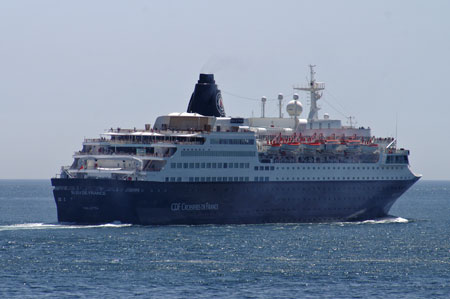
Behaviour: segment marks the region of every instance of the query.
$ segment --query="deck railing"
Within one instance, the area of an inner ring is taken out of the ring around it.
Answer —
[[[204,141],[190,141],[168,140],[163,141],[149,140],[137,140],[140,138],[134,139],[126,139],[116,140],[118,139],[112,140],[99,138],[95,139],[86,139],[88,138],[84,139],[84,143],[106,143],[111,145],[118,144],[144,144],[148,145],[157,144],[163,145],[164,144],[172,144],[193,145],[199,145],[204,144]]]

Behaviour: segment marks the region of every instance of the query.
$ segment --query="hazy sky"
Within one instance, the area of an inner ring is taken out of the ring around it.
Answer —
[[[250,98],[274,98],[280,92],[291,96],[293,84],[304,84],[309,73],[308,64],[317,64],[317,80],[326,82],[327,89],[319,103],[322,108],[320,115],[326,112],[333,118],[355,116],[359,126],[371,126],[374,136],[394,136],[397,114],[399,145],[411,149],[410,161],[415,172],[423,174],[425,179],[450,179],[449,89],[450,69],[450,1],[154,1],[58,1],[37,1],[5,0],[0,2],[0,121],[2,136],[0,151],[0,178],[49,178],[59,171],[61,165],[71,164],[73,152],[80,149],[84,137],[95,137],[109,127],[144,127],[145,122],[153,124],[157,115],[185,111],[199,72],[213,72],[222,91]],[[224,92],[224,104],[227,115],[242,116],[260,115],[260,102],[238,98]],[[270,115],[277,115],[276,103],[270,102],[266,108]],[[301,93],[300,98],[308,112],[306,96]]]

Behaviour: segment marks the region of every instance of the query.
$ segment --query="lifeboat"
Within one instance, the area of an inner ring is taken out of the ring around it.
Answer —
[[[281,144],[279,143],[272,143],[269,148],[268,151],[269,152],[274,153],[279,151],[281,147]]]
[[[295,151],[299,149],[300,145],[300,143],[298,142],[288,142],[290,143],[285,143],[281,144],[281,150],[288,151]]]
[[[313,153],[320,150],[323,150],[324,147],[322,143],[316,142],[312,142],[310,143],[306,143],[302,144],[303,148],[303,150],[307,153]]]
[[[345,143],[346,147],[346,151],[349,152],[353,153],[360,152],[361,150],[361,141],[359,140],[346,140]]]
[[[324,145],[324,150],[327,152],[333,152],[342,151],[345,146],[341,144],[342,143],[338,140],[326,140],[326,141]]]
[[[362,144],[361,147],[362,153],[369,154],[371,154],[375,152],[378,148],[378,144],[373,144],[374,143],[370,144]]]

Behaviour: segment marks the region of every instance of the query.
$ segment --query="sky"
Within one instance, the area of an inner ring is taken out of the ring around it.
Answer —
[[[414,1],[410,0],[384,1],[233,1],[146,1],[142,0],[48,1],[5,0],[0,2],[0,124],[2,135],[0,150],[0,179],[48,179],[58,173],[61,166],[72,164],[72,154],[80,149],[83,139],[96,137],[110,127],[143,128],[146,123],[153,124],[156,117],[172,112],[186,112],[188,102],[200,72],[213,73],[223,95],[225,110],[228,116],[260,116],[260,97],[274,99],[281,91],[289,101],[293,85],[306,83],[310,64],[316,64],[316,79],[326,83],[326,89],[320,102],[320,114],[327,113],[333,118],[355,117],[358,126],[370,126],[373,135],[384,137],[397,135],[400,147],[411,149],[410,161],[413,171],[429,180],[450,180],[449,88],[450,70],[450,1]],[[270,100],[265,108],[268,115],[277,115],[276,102]],[[305,119],[309,108],[306,94],[300,94]]]

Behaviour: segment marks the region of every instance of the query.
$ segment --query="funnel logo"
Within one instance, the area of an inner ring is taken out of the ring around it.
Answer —
[[[222,96],[220,91],[218,91],[218,93],[216,95],[216,106],[217,110],[220,114],[220,116],[225,116],[224,106],[223,105]]]

